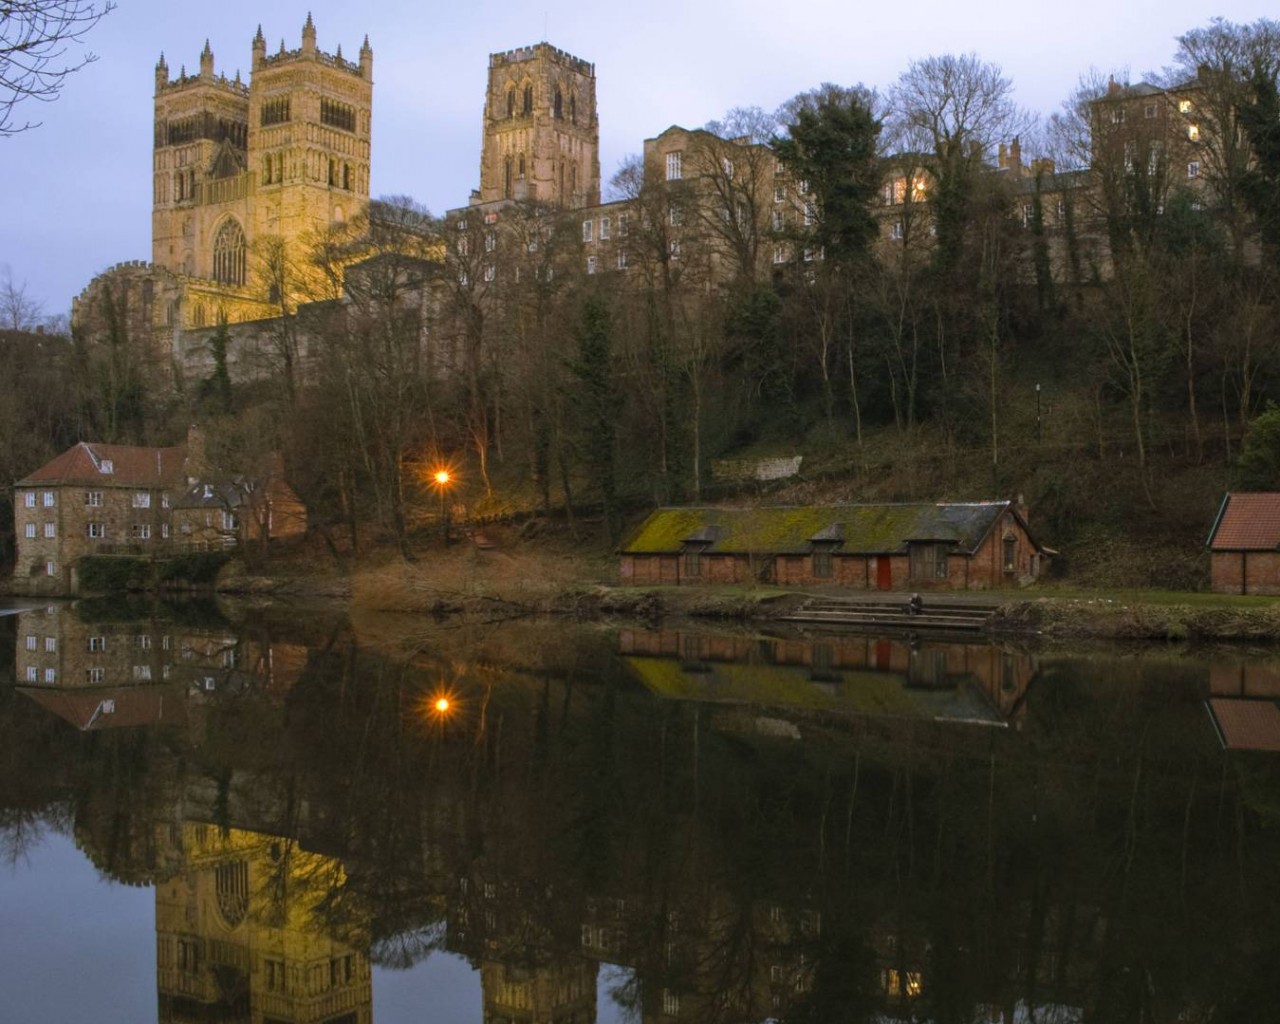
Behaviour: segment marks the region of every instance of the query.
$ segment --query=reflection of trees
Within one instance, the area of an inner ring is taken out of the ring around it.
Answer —
[[[77,836],[103,869],[136,880],[166,870],[151,838],[181,798],[189,814],[278,836],[280,856],[266,883],[283,921],[288,903],[303,898],[317,928],[400,968],[442,949],[535,972],[593,960],[629,968],[615,999],[646,1020],[678,1005],[678,1020],[868,1021],[883,1013],[964,1022],[1024,1004],[1084,1007],[1094,1019],[1173,1019],[1183,1008],[1248,1007],[1275,993],[1268,958],[1279,952],[1275,766],[1219,752],[1204,722],[1202,672],[1185,662],[1052,660],[1030,694],[1022,732],[908,720],[801,718],[799,742],[728,727],[716,708],[654,699],[584,645],[515,628],[473,643],[458,630],[407,662],[365,654],[344,636],[313,654],[284,701],[251,691],[209,703],[198,746],[143,733],[76,735],[52,731],[9,701],[0,705],[0,737],[14,740],[10,776],[27,764],[46,766],[39,778],[0,781],[3,828],[62,796],[75,804]],[[444,677],[459,696],[459,717],[435,723],[418,717],[422,694]]]

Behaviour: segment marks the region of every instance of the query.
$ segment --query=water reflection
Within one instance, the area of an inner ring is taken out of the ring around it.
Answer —
[[[465,957],[480,981],[474,1020],[493,1022],[992,1021],[1220,1021],[1263,1018],[1280,1000],[1273,964],[1280,953],[1280,816],[1276,759],[1221,750],[1203,706],[1209,696],[1266,699],[1269,669],[1259,662],[1031,654],[984,644],[931,645],[851,636],[809,638],[513,625],[497,630],[265,623],[152,614],[139,619],[60,607],[0,621],[0,642],[12,646],[18,686],[0,688],[0,837],[13,857],[40,822],[65,829],[106,878],[154,886],[160,1021],[370,1022],[380,972],[408,969],[437,954]],[[432,992],[422,992],[419,1021],[438,1021]],[[93,915],[93,893],[76,893],[79,914]]]
[[[915,717],[974,724],[1022,726],[1024,699],[1038,666],[1035,658],[1012,647],[983,642],[922,640],[913,636],[879,637],[848,633],[819,637],[767,637],[719,635],[671,628],[659,631],[623,630],[618,647],[632,670],[655,694],[689,700],[805,707],[853,713]]]

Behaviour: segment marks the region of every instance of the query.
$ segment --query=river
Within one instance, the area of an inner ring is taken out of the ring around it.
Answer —
[[[0,1021],[506,1024],[647,1022],[1205,1022],[1277,1019],[1280,984],[1280,757],[1265,748],[1279,740],[1280,658],[1256,652],[1054,648],[928,637],[517,621],[490,624],[344,615],[329,609],[247,609],[85,602],[31,608],[0,617]]]

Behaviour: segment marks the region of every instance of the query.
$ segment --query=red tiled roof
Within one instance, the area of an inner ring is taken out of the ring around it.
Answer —
[[[183,725],[186,720],[186,709],[179,693],[171,688],[154,687],[114,688],[103,690],[67,690],[20,687],[19,691],[81,731],[153,725]]]
[[[37,486],[43,484],[81,484],[99,486],[146,487],[173,487],[185,482],[183,467],[186,454],[185,447],[156,448],[80,442],[18,482],[16,486]],[[104,463],[111,465],[111,473],[103,472]]]
[[[1230,750],[1238,749],[1280,752],[1280,708],[1274,702],[1262,700],[1240,700],[1213,698],[1208,703],[1224,747]]]
[[[1280,493],[1271,492],[1228,494],[1209,542],[1210,549],[1217,551],[1273,551],[1280,548]]]

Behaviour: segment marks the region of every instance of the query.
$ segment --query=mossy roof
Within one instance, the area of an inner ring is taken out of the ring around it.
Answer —
[[[906,553],[909,541],[951,542],[959,553],[973,553],[1011,502],[933,503],[742,508],[676,507],[658,509],[647,518],[621,549],[624,554],[680,553],[686,542],[702,542],[706,553],[756,554],[809,554],[815,542],[835,543],[838,551],[855,554]]]
[[[959,678],[955,686],[934,690],[909,687],[905,673],[870,670],[834,670],[815,680],[807,667],[718,662],[703,664],[703,671],[690,671],[676,659],[631,655],[623,660],[629,669],[655,694],[672,699],[787,707],[819,708],[852,713],[1000,724],[1002,720],[975,688]]]

